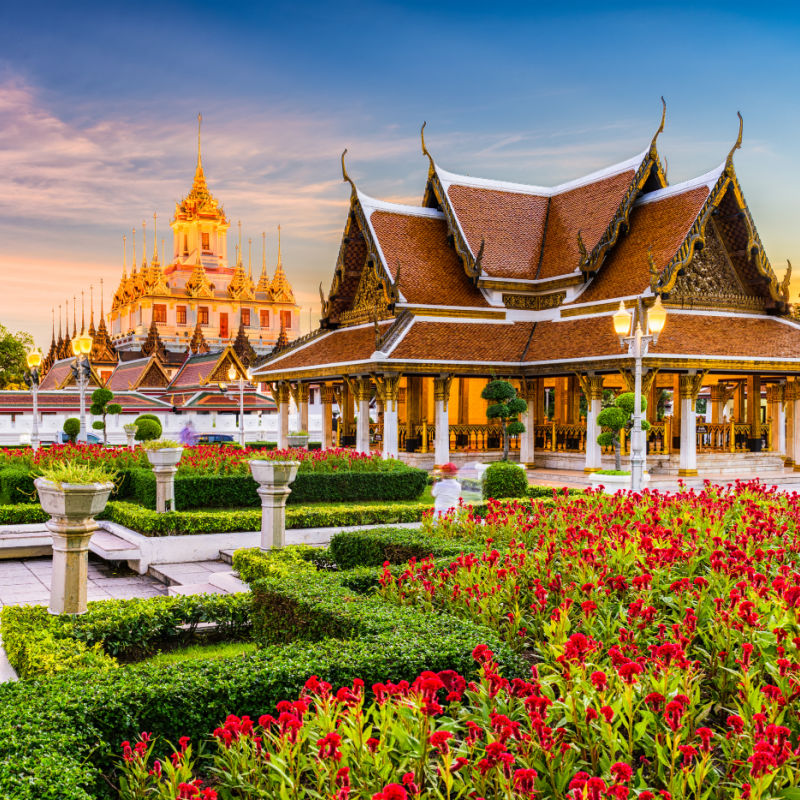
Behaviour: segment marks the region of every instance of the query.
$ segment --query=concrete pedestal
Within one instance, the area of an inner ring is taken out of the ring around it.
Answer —
[[[285,505],[291,490],[289,486],[295,479],[300,462],[296,461],[282,461],[250,460],[249,464],[253,477],[259,485],[258,493],[262,500],[261,550],[282,549],[285,545]]]
[[[49,608],[50,614],[83,614],[87,609],[88,554],[90,537],[99,526],[93,517],[103,510],[113,487],[112,483],[80,485],[64,484],[60,486],[41,478],[35,481],[43,510],[52,518],[45,524],[52,537],[53,567]]]
[[[159,514],[175,510],[174,477],[177,471],[177,466],[182,456],[183,448],[164,448],[153,450],[147,450],[147,456],[152,466],[156,479],[156,509]]]

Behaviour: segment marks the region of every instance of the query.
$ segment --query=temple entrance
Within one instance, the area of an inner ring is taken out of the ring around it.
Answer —
[[[225,339],[229,337],[229,331],[228,312],[220,312],[220,338]]]

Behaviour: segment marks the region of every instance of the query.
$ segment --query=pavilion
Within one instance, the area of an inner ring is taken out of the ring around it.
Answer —
[[[800,464],[800,426],[794,436],[794,419],[800,422],[800,322],[789,302],[789,270],[780,282],[768,260],[736,175],[732,156],[741,145],[741,118],[737,141],[720,166],[692,180],[670,186],[656,148],[662,122],[647,148],[629,160],[553,188],[474,178],[445,171],[427,149],[422,131],[422,150],[430,164],[420,206],[399,205],[368,197],[349,179],[342,154],[343,179],[351,185],[350,206],[330,290],[323,294],[320,328],[259,361],[253,375],[270,386],[281,416],[279,443],[286,443],[290,394],[303,412],[311,383],[322,388],[324,447],[337,443],[331,418],[333,400],[340,407],[339,442],[364,451],[379,443],[384,455],[438,464],[500,449],[499,427],[487,423],[481,390],[490,376],[512,379],[528,402],[525,431],[513,445],[522,463],[594,471],[604,466],[596,419],[605,393],[632,388],[632,359],[622,350],[610,318],[620,305],[650,307],[659,295],[667,312],[666,327],[644,360],[644,391],[649,399],[648,463],[652,471],[692,476],[706,464],[740,459],[752,465]],[[702,393],[711,408],[698,425],[695,402]],[[372,398],[377,398],[378,422],[369,422]]]

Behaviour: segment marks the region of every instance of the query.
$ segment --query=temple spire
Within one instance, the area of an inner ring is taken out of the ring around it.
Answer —
[[[282,261],[281,242],[281,226],[278,224],[278,260],[275,273],[270,285],[270,290],[274,299],[279,302],[294,302],[294,296],[292,287],[283,269]]]
[[[72,338],[74,339],[77,335],[76,313],[77,307],[77,299],[76,295],[73,295],[73,333]]]
[[[80,333],[83,334],[85,331],[85,291],[82,289],[81,294],[82,301],[81,304],[82,315],[81,322],[81,329]]]
[[[143,244],[143,253],[142,272],[144,275],[147,265],[147,260],[146,255],[147,251],[146,236],[146,221],[143,220],[142,224]]]
[[[252,282],[253,273],[252,272],[252,239],[248,237],[248,275],[251,282]]]
[[[282,225],[278,224],[278,262],[278,267],[282,266],[281,242],[281,226]]]
[[[158,245],[157,232],[157,213],[154,212],[153,217],[154,223],[153,246],[154,244],[153,262],[158,263],[159,261],[159,257],[157,245]]]
[[[196,168],[197,172],[202,172],[201,145],[201,136],[202,114],[198,112],[198,125],[197,148],[197,164]]]
[[[93,305],[93,284],[90,284],[90,319],[89,332],[92,336],[95,328],[94,324]]]
[[[256,291],[266,293],[268,296],[270,292],[270,281],[267,273],[266,260],[266,233],[262,231],[262,262],[260,279],[256,288]]]

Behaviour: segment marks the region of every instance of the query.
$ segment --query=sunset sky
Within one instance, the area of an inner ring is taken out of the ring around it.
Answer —
[[[104,277],[106,309],[120,278],[123,235],[148,220],[148,258],[152,252],[152,214],[159,214],[159,238],[172,239],[167,225],[176,201],[189,190],[194,169],[197,112],[203,112],[203,158],[207,181],[235,226],[240,218],[260,264],[260,234],[266,229],[270,270],[277,258],[276,225],[283,225],[283,262],[301,303],[318,316],[318,282],[329,286],[350,197],[341,180],[339,154],[347,146],[350,173],[363,191],[383,198],[419,203],[428,166],[419,149],[419,127],[427,119],[426,143],[443,168],[475,175],[538,184],[558,183],[629,157],[645,148],[659,122],[661,94],[668,104],[667,127],[658,144],[672,184],[706,171],[723,161],[737,134],[736,110],[744,114],[744,146],[736,155],[736,169],[773,266],[781,275],[790,257],[800,278],[800,61],[798,12],[789,4],[704,3],[702,12],[682,3],[593,3],[373,2],[224,4],[167,2],[152,3],[4,3],[0,40],[0,324],[32,332],[45,349],[49,343],[52,307],[89,285]]]

